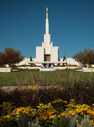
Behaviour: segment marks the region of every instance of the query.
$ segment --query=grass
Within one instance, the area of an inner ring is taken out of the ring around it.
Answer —
[[[0,73],[0,86],[6,86],[25,85],[35,84],[46,85],[65,84],[63,83],[67,84],[65,83],[69,84],[70,82],[74,82],[76,79],[76,81],[83,80],[93,81],[94,79],[94,73],[83,72],[69,71],[62,71],[48,72],[32,71],[21,71],[17,72],[3,73]]]

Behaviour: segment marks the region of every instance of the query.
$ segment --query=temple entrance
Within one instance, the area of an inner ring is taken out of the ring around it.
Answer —
[[[50,54],[45,54],[44,57],[44,61],[50,61]]]
[[[51,68],[51,64],[48,63],[46,64],[47,63],[43,64],[44,68]]]

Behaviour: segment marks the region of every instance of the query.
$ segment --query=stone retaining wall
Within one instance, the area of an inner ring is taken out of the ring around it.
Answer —
[[[11,72],[11,68],[0,68],[0,72]]]

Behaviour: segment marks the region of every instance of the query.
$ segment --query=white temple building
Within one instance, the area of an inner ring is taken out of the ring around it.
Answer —
[[[49,33],[49,25],[48,12],[48,8],[46,8],[46,21],[45,28],[44,41],[42,42],[42,46],[37,46],[36,49],[36,58],[34,60],[35,63],[44,65],[45,67],[46,65],[49,66],[50,64],[50,67],[52,63],[57,63],[59,59],[59,54],[58,53],[59,47],[57,46],[53,46],[53,43],[51,41],[51,35]]]
[[[60,58],[59,60],[59,47],[57,46],[53,46],[53,43],[51,41],[51,35],[49,33],[49,25],[48,12],[48,8],[46,8],[46,19],[45,28],[44,41],[42,42],[42,46],[37,46],[36,49],[36,58],[33,58],[31,62],[30,59],[31,58],[26,58],[18,64],[18,66],[25,65],[30,65],[31,63],[39,66],[47,68],[50,67],[55,67],[53,66],[59,64],[61,65],[65,64],[70,65],[75,65],[80,66],[79,63],[72,58],[65,58],[67,59],[63,61],[63,58]]]

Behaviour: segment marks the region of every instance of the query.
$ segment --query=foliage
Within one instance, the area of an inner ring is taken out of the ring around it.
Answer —
[[[31,117],[32,115],[32,117],[36,114],[36,110],[31,108],[32,107],[25,107],[27,108],[21,107],[23,108],[19,108],[15,109],[13,113],[14,113],[14,116],[17,123],[18,127],[28,127],[28,121],[30,121]]]
[[[28,123],[28,127],[42,127],[40,125],[39,118],[36,118],[32,121],[31,119]]]
[[[51,102],[47,104],[40,103],[37,107],[33,108],[29,107],[31,106],[25,107],[20,107],[15,109],[10,113],[4,116],[1,116],[0,121],[1,124],[2,122],[2,125],[6,125],[6,122],[10,123],[10,126],[14,121],[14,123],[16,122],[18,126],[19,127],[32,127],[36,126],[43,127],[93,127],[94,123],[94,104],[91,105],[93,106],[90,106],[86,104],[76,104],[74,99],[71,99],[69,103],[67,101],[66,105],[66,109],[61,111],[62,112],[58,112],[58,110],[55,110],[51,104],[53,102]],[[55,100],[54,101],[54,102],[59,103],[66,102],[66,101],[59,99]]]
[[[6,62],[6,58],[4,53],[2,52],[0,52],[0,66],[3,66]]]
[[[50,127],[70,127],[69,124],[69,118],[67,117],[62,117],[58,118],[57,117],[54,121],[53,119],[52,126]]]
[[[32,56],[30,56],[30,61],[32,61]]]
[[[79,52],[73,56],[73,58],[80,62],[85,66],[88,64],[89,65],[90,65],[94,64],[94,50],[83,49],[85,50],[83,52]]]
[[[63,101],[62,99],[59,99],[52,101],[52,105],[54,108],[55,109],[60,113],[60,112],[65,110],[66,108],[67,101]]]
[[[0,124],[0,127],[18,127],[16,121],[12,120],[6,121],[8,120],[4,120],[3,123]]]
[[[85,114],[84,117],[81,122],[76,126],[81,127],[92,127],[92,125],[90,121]]]
[[[66,56],[64,54],[63,59],[64,62],[66,60]]]
[[[24,57],[21,55],[21,52],[12,48],[5,48],[4,52],[0,52],[0,65],[2,65],[7,64],[11,66],[16,63],[18,63],[23,60]]]
[[[4,115],[11,113],[12,111],[15,107],[14,105],[13,107],[13,103],[7,102],[3,102],[0,106],[2,109],[2,110],[1,114]]]
[[[84,104],[85,103],[91,105],[94,101],[94,82],[85,81],[81,81],[79,82],[74,82],[70,85],[66,85],[62,86],[63,85],[58,84],[54,86],[40,86],[36,84],[34,85],[30,85],[28,90],[28,87],[27,86],[24,90],[22,86],[18,87],[17,88],[19,89],[15,89],[11,91],[6,91],[0,90],[0,103],[2,104],[4,102],[11,102],[18,107],[21,106],[27,106],[32,105],[34,107],[38,105],[40,104],[38,103],[43,103],[45,104],[55,100],[55,99],[59,98],[64,100],[66,97],[66,101],[68,101],[72,98],[74,98],[77,104],[78,103]],[[57,110],[56,107],[57,109],[56,105],[58,105],[58,107],[62,106],[62,108],[59,108],[60,111],[65,109],[66,108],[64,103],[63,102],[61,103],[54,103],[53,107]]]

